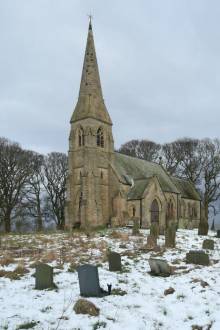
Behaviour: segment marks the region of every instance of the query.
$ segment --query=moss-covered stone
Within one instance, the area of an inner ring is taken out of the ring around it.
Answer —
[[[93,303],[88,300],[84,299],[80,299],[75,303],[74,308],[73,308],[76,314],[87,314],[91,316],[98,316],[100,312],[100,309],[96,307],[94,303]]]

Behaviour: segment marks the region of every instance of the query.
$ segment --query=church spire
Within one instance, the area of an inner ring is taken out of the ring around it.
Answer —
[[[92,27],[91,16],[89,16],[89,24],[87,40],[86,48],[85,53],[80,87],[79,96],[77,105],[70,121],[73,122],[86,118],[93,118],[107,123],[112,124],[110,117],[104,103],[101,85],[96,54],[93,33]]]

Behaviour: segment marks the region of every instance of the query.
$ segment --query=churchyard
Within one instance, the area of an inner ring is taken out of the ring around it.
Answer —
[[[115,330],[128,329],[181,329],[216,330],[220,329],[220,239],[215,237],[216,233],[210,231],[208,236],[198,236],[197,230],[177,230],[176,235],[176,247],[165,247],[165,236],[159,235],[156,247],[154,239],[149,238],[150,230],[141,230],[135,233],[129,228],[124,229],[106,229],[88,234],[78,231],[71,233],[29,234],[23,235],[13,234],[1,236],[0,257],[0,330],[7,329],[13,330],[20,329],[66,330],[109,329]],[[94,304],[90,309],[90,314],[83,314],[79,299],[85,299]],[[202,250],[202,262],[208,265],[200,265],[194,251],[189,255],[190,250]],[[163,260],[167,261],[168,273],[159,270]],[[88,297],[80,297],[89,290],[93,290]],[[162,259],[159,267],[155,259]],[[95,292],[101,297],[90,297]],[[154,269],[155,273],[151,271],[149,260]],[[89,271],[89,284],[87,275],[86,271]],[[96,277],[99,276],[100,288]],[[111,250],[120,254],[111,254]],[[213,241],[204,242],[207,238]],[[87,264],[99,267],[84,266]],[[51,267],[39,264],[40,262]]]

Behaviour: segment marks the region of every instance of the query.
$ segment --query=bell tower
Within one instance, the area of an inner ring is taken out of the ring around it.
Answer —
[[[68,170],[66,209],[66,222],[69,227],[79,226],[83,228],[100,226],[105,225],[109,222],[112,212],[111,183],[111,172],[110,165],[114,160],[114,143],[112,133],[112,123],[104,102],[100,80],[93,35],[91,19],[90,18],[88,33],[78,100],[71,119],[71,129],[69,139]]]

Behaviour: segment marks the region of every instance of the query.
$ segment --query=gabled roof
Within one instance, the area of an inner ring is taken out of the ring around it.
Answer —
[[[146,179],[156,176],[158,180],[161,187],[162,191],[167,192],[179,193],[178,189],[171,179],[167,172],[165,171],[161,165],[156,163],[147,161],[129,156],[115,152],[115,166],[118,173],[121,181],[125,184],[129,184],[127,178],[133,179],[137,186],[136,188],[134,185],[133,189],[132,196],[135,196],[135,192],[137,192],[137,196],[140,196],[140,192],[144,189],[145,182],[147,184]]]
[[[129,201],[130,200],[141,199],[144,193],[144,192],[148,185],[151,179],[152,178],[146,178],[148,179],[143,179],[135,180],[133,184],[133,185],[128,193],[127,197]]]
[[[195,188],[191,182],[185,179],[175,177],[171,177],[171,178],[173,182],[176,186],[178,190],[179,190],[182,197],[184,198],[196,200],[201,200],[201,198],[198,192]]]

